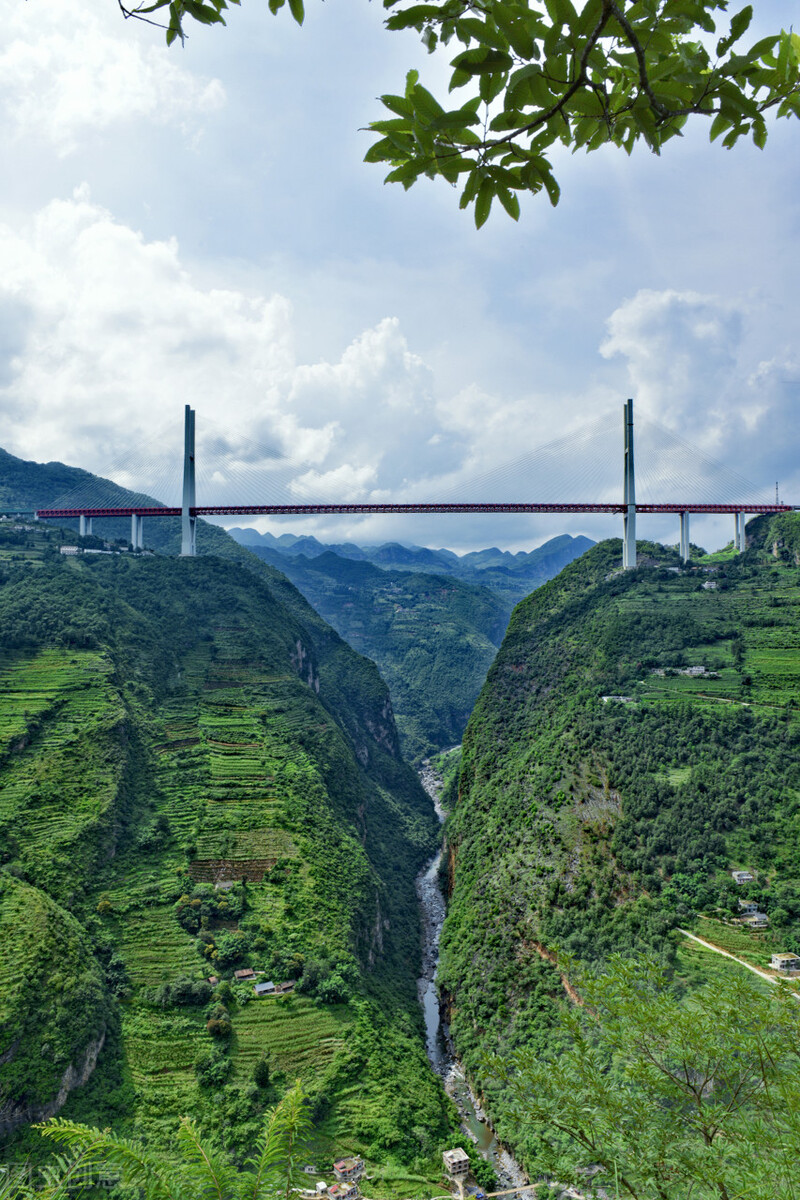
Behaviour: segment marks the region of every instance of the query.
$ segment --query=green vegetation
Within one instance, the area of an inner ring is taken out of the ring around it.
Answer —
[[[654,956],[672,969],[684,969],[676,952],[677,926],[694,927],[716,945],[750,949],[739,956],[763,968],[773,949],[800,950],[800,907],[795,864],[800,802],[800,728],[796,718],[800,667],[797,612],[800,601],[797,519],[749,523],[750,551],[735,561],[679,569],[676,554],[658,547],[639,546],[651,565],[619,573],[619,543],[603,543],[519,605],[466,731],[457,803],[448,820],[452,898],[443,934],[441,973],[457,1049],[484,1096],[500,1135],[515,1141],[523,1157],[535,1162],[536,1138],[510,1126],[510,1094],[485,1076],[486,1052],[542,1051],[558,1035],[554,1025],[569,982],[563,961],[603,963],[611,953]],[[759,935],[734,924],[741,898],[754,900],[770,919],[770,931]],[[737,889],[729,872],[745,866],[755,873],[755,883]]]
[[[116,1131],[102,1130],[58,1119],[41,1128],[42,1135],[68,1150],[44,1191],[50,1200],[54,1200],[90,1180],[102,1181],[105,1186],[120,1184],[125,1193],[135,1192],[152,1200],[192,1200],[199,1195],[213,1196],[218,1200],[263,1200],[282,1195],[288,1200],[293,1186],[301,1181],[300,1163],[311,1131],[308,1099],[299,1083],[294,1084],[275,1108],[265,1114],[243,1171],[240,1164],[218,1150],[214,1142],[203,1138],[195,1123],[185,1118],[180,1121],[168,1156],[140,1141],[120,1136]],[[21,1187],[17,1197],[42,1194],[33,1188]]]
[[[376,661],[389,687],[405,756],[417,761],[444,747],[459,742],[473,706],[504,633],[510,611],[487,589],[442,575],[383,569],[366,562],[355,562],[327,552],[309,561],[302,556],[280,558],[282,569],[318,612],[356,649]]]
[[[585,1005],[562,1008],[551,1047],[544,1053],[520,1052],[509,1062],[498,1059],[493,1066],[513,1097],[516,1125],[527,1134],[532,1122],[541,1133],[535,1153],[536,1165],[554,1178],[575,1184],[583,1194],[667,1200],[795,1197],[798,1193],[795,1167],[800,1140],[800,1087],[797,1045],[800,1018],[794,994],[760,987],[743,970],[695,989],[688,997],[646,959],[633,963],[614,958],[602,976],[578,978]]]
[[[21,1110],[29,1101],[52,1102],[69,1064],[75,1078],[104,1030],[105,1042],[89,1081],[69,1093],[62,1115],[169,1147],[177,1118],[190,1115],[201,1133],[241,1156],[257,1137],[265,1108],[299,1077],[310,1098],[321,1161],[349,1147],[380,1163],[392,1158],[431,1181],[439,1178],[436,1154],[451,1129],[452,1109],[427,1065],[415,986],[420,931],[412,879],[435,845],[437,821],[415,774],[401,759],[387,691],[374,666],[349,649],[278,573],[252,559],[253,569],[211,557],[183,560],[135,555],[61,557],[59,531],[39,532],[32,562],[0,561],[0,898],[27,916],[3,948],[0,1121],[7,1119],[6,1152],[17,1157],[41,1152]],[[261,1000],[234,972],[248,969],[289,989]],[[233,558],[248,554],[231,543]]]
[[[0,870],[0,926],[3,930],[3,954],[0,960],[0,1061],[3,1065],[0,1098],[0,1129],[21,1117],[30,1120],[44,1115],[68,1072],[80,1075],[101,1048],[110,1015],[102,968],[92,953],[91,941],[78,922],[41,891]]]

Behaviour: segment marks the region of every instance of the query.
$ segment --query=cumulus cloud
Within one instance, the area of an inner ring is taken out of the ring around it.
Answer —
[[[0,309],[7,314],[4,355],[0,361],[0,404],[12,451],[41,459],[62,458],[104,474],[118,460],[115,479],[155,490],[164,499],[177,484],[183,403],[197,408],[200,470],[208,501],[232,501],[231,488],[246,502],[259,488],[264,499],[363,497],[402,488],[452,455],[452,440],[437,419],[429,368],[409,350],[396,319],[388,318],[357,336],[335,362],[297,362],[291,305],[284,298],[199,286],[183,264],[176,241],[149,241],[93,203],[84,186],[69,200],[52,201],[21,228],[0,227]],[[170,461],[176,469],[171,486],[166,481]]]
[[[146,45],[137,38],[133,21],[122,39],[112,23],[122,21],[114,6],[65,5],[57,0],[43,0],[34,4],[17,5],[6,15],[4,48],[0,52],[0,96],[5,126],[20,138],[42,138],[52,145],[60,156],[71,153],[89,132],[144,119],[160,124],[178,124],[190,133],[197,129],[200,116],[222,106],[226,95],[220,80],[199,78],[182,67],[163,45]]]
[[[605,358],[620,356],[626,360],[630,387],[637,413],[643,420],[644,445],[653,465],[653,486],[666,486],[666,477],[671,475],[674,490],[687,492],[687,498],[714,500],[713,488],[721,490],[720,499],[729,499],[737,485],[733,473],[753,481],[758,496],[765,500],[778,472],[790,487],[800,483],[795,454],[799,424],[800,371],[796,358],[788,354],[760,362],[758,354],[763,351],[763,334],[755,336],[756,327],[763,329],[765,316],[749,300],[673,290],[642,290],[620,305],[607,320],[608,335],[599,348]],[[723,464],[717,470],[709,459]]]

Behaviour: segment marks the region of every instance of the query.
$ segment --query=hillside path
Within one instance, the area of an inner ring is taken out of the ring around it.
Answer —
[[[774,985],[778,982],[775,977],[755,967],[741,959],[717,946],[684,929],[679,927],[679,932],[708,949],[732,960]]]

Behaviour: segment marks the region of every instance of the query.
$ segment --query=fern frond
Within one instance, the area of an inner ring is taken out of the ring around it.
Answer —
[[[232,1163],[203,1143],[193,1122],[188,1118],[183,1117],[181,1122],[178,1134],[178,1141],[181,1148],[184,1175],[191,1188],[194,1200],[201,1200],[204,1196],[210,1200],[234,1200],[239,1176]]]
[[[142,1189],[148,1200],[180,1200],[180,1178],[176,1176],[173,1165],[138,1142],[115,1134],[109,1130],[101,1130],[58,1118],[54,1118],[45,1124],[35,1126],[44,1136],[77,1152],[80,1157],[75,1159],[71,1174],[79,1167],[91,1170],[103,1170],[118,1175],[123,1184]],[[62,1191],[68,1179],[62,1179],[60,1186]]]

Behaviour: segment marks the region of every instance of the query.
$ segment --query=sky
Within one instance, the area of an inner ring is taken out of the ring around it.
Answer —
[[[0,198],[0,446],[24,458],[79,466],[176,502],[184,404],[197,409],[199,503],[269,498],[351,500],[604,500],[622,492],[622,402],[634,398],[641,499],[730,498],[738,475],[748,496],[800,504],[800,353],[797,348],[800,182],[797,121],[772,122],[766,149],[712,146],[702,125],[654,157],[646,150],[553,156],[563,198],[554,210],[545,196],[524,197],[518,225],[498,210],[479,232],[446,182],[424,180],[407,193],[362,159],[371,141],[363,126],[382,115],[378,95],[402,91],[405,71],[416,66],[430,88],[443,93],[447,62],[424,52],[414,32],[388,33],[377,0],[310,0],[303,28],[258,0],[230,10],[226,29],[190,27],[185,46],[165,47],[162,30],[123,17],[112,0],[13,0],[0,41],[0,151],[6,168]],[[376,517],[257,520],[257,527],[338,541],[398,541],[464,550],[490,545],[526,550],[559,533],[619,536],[615,517]],[[692,539],[711,548],[731,540],[733,519],[693,520]],[[771,0],[753,37],[791,23],[793,5]],[[639,518],[639,536],[677,541],[677,519]],[[726,471],[710,475],[705,458],[723,463]]]

